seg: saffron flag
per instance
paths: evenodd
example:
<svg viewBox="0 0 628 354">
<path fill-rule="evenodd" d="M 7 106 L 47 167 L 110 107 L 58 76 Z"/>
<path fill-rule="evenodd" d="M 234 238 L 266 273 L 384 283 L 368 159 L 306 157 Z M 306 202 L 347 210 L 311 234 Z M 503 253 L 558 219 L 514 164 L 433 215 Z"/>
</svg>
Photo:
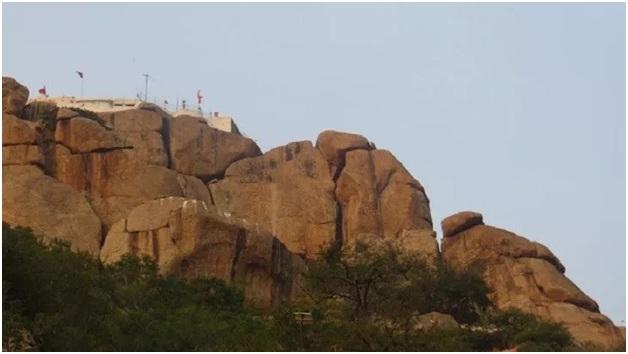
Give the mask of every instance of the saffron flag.
<svg viewBox="0 0 628 354">
<path fill-rule="evenodd" d="M 46 95 L 46 89 L 44 84 L 43 88 L 39 89 L 38 92 L 43 95 Z"/>
<path fill-rule="evenodd" d="M 80 78 L 83 78 L 83 72 L 79 71 L 76 71 Z"/>
<path fill-rule="evenodd" d="M 197 99 L 199 104 L 201 104 L 201 103 L 203 96 L 202 97 L 201 93 L 199 89 L 197 92 Z"/>
</svg>

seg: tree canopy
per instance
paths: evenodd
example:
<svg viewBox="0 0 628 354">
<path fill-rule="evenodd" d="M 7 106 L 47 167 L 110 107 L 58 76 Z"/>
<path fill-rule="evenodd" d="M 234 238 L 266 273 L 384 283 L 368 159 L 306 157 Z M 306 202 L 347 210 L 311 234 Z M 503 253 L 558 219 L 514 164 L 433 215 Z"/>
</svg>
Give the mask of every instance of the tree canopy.
<svg viewBox="0 0 628 354">
<path fill-rule="evenodd" d="M 116 264 L 106 265 L 86 253 L 70 251 L 68 243 L 57 241 L 44 245 L 29 229 L 11 227 L 3 222 L 3 339 L 3 350 L 78 351 L 442 351 L 485 351 L 514 348 L 521 350 L 555 351 L 575 348 L 567 331 L 561 325 L 547 322 L 518 311 L 498 311 L 493 309 L 487 295 L 487 289 L 477 268 L 458 273 L 440 261 L 427 262 L 418 255 L 389 247 L 346 252 L 311 262 L 303 278 L 301 295 L 277 309 L 258 309 L 245 304 L 243 293 L 235 287 L 220 280 L 208 278 L 185 279 L 172 275 L 161 275 L 154 260 L 127 255 Z M 424 328 L 418 325 L 422 316 L 434 312 L 453 317 L 455 326 Z M 312 323 L 302 324 L 295 320 L 294 312 L 311 312 Z"/>
</svg>

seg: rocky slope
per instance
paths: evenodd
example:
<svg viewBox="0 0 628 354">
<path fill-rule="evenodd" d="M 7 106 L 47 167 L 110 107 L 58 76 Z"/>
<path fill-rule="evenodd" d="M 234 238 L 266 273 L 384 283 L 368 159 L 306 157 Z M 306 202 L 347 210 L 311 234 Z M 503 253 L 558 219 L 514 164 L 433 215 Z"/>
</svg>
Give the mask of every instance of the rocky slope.
<svg viewBox="0 0 628 354">
<path fill-rule="evenodd" d="M 206 275 L 244 284 L 247 300 L 273 306 L 297 292 L 296 277 L 304 259 L 314 259 L 324 247 L 350 247 L 356 240 L 389 241 L 437 260 L 441 256 L 432 223 L 429 200 L 423 187 L 389 151 L 378 149 L 363 136 L 332 131 L 321 132 L 314 144 L 308 141 L 294 142 L 262 153 L 253 140 L 209 127 L 203 119 L 183 116 L 174 118 L 154 105 L 146 104 L 138 109 L 103 114 L 60 108 L 45 102 L 27 103 L 28 90 L 13 79 L 3 77 L 3 222 L 29 227 L 46 238 L 61 238 L 71 241 L 74 249 L 87 251 L 107 262 L 117 261 L 124 253 L 154 256 L 162 271 L 189 276 Z M 505 231 L 485 226 L 480 214 L 464 213 L 447 218 L 442 224 L 444 236 L 442 258 L 458 267 L 480 263 L 485 266 L 485 276 L 498 307 L 513 306 L 566 323 L 576 338 L 611 345 L 624 337 L 599 310 L 596 304 L 564 276 L 564 266 L 547 248 Z"/>
<path fill-rule="evenodd" d="M 557 257 L 542 244 L 528 240 L 511 232 L 484 224 L 482 215 L 474 212 L 461 212 L 442 220 L 442 229 L 444 237 L 442 244 L 442 257 L 456 268 L 477 266 L 483 269 L 484 278 L 491 291 L 490 298 L 496 306 L 503 309 L 514 307 L 556 322 L 563 322 L 576 340 L 582 342 L 593 342 L 609 347 L 617 347 L 625 341 L 625 334 L 611 322 L 609 318 L 600 313 L 598 304 L 583 292 L 564 275 L 565 268 Z"/>
</svg>

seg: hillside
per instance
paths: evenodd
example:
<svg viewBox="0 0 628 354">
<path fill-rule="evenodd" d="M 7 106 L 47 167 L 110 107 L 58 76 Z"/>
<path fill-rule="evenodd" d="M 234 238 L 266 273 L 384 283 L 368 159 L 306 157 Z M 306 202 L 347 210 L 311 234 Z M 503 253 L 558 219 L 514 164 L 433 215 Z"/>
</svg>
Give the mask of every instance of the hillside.
<svg viewBox="0 0 628 354">
<path fill-rule="evenodd" d="M 460 272 L 479 264 L 493 304 L 501 309 L 515 308 L 564 325 L 578 343 L 590 342 L 611 348 L 625 343 L 625 329 L 614 326 L 595 303 L 564 275 L 565 269 L 558 258 L 543 245 L 502 229 L 486 225 L 480 213 L 460 212 L 441 221 L 444 239 L 439 250 L 426 190 L 392 154 L 359 135 L 333 131 L 320 132 L 315 143 L 305 141 L 294 142 L 263 153 L 254 141 L 241 135 L 211 128 L 203 118 L 184 116 L 173 117 L 151 104 L 123 111 L 99 113 L 57 107 L 53 102 L 27 102 L 29 91 L 13 79 L 3 77 L 3 223 L 27 227 L 48 240 L 59 238 L 70 242 L 74 251 L 86 251 L 106 264 L 113 264 L 128 254 L 152 257 L 162 272 L 193 279 L 201 275 L 243 285 L 246 301 L 271 308 L 298 295 L 300 270 L 318 259 L 325 248 L 352 252 L 359 243 L 375 244 L 384 240 L 401 249 L 423 255 L 428 262 L 443 261 Z"/>
</svg>

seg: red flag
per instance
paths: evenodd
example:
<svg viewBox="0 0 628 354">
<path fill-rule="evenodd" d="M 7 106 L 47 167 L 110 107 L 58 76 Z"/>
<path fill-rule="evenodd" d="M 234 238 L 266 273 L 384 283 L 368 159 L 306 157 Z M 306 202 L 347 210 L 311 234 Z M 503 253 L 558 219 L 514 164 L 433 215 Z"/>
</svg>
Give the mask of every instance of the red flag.
<svg viewBox="0 0 628 354">
<path fill-rule="evenodd" d="M 46 95 L 46 89 L 44 84 L 43 88 L 42 88 L 38 90 L 39 94 Z"/>
<path fill-rule="evenodd" d="M 76 71 L 80 78 L 83 78 L 83 72 L 79 71 Z"/>
<path fill-rule="evenodd" d="M 202 97 L 201 93 L 199 89 L 197 92 L 197 99 L 199 104 L 201 104 L 201 103 L 203 96 Z"/>
</svg>

